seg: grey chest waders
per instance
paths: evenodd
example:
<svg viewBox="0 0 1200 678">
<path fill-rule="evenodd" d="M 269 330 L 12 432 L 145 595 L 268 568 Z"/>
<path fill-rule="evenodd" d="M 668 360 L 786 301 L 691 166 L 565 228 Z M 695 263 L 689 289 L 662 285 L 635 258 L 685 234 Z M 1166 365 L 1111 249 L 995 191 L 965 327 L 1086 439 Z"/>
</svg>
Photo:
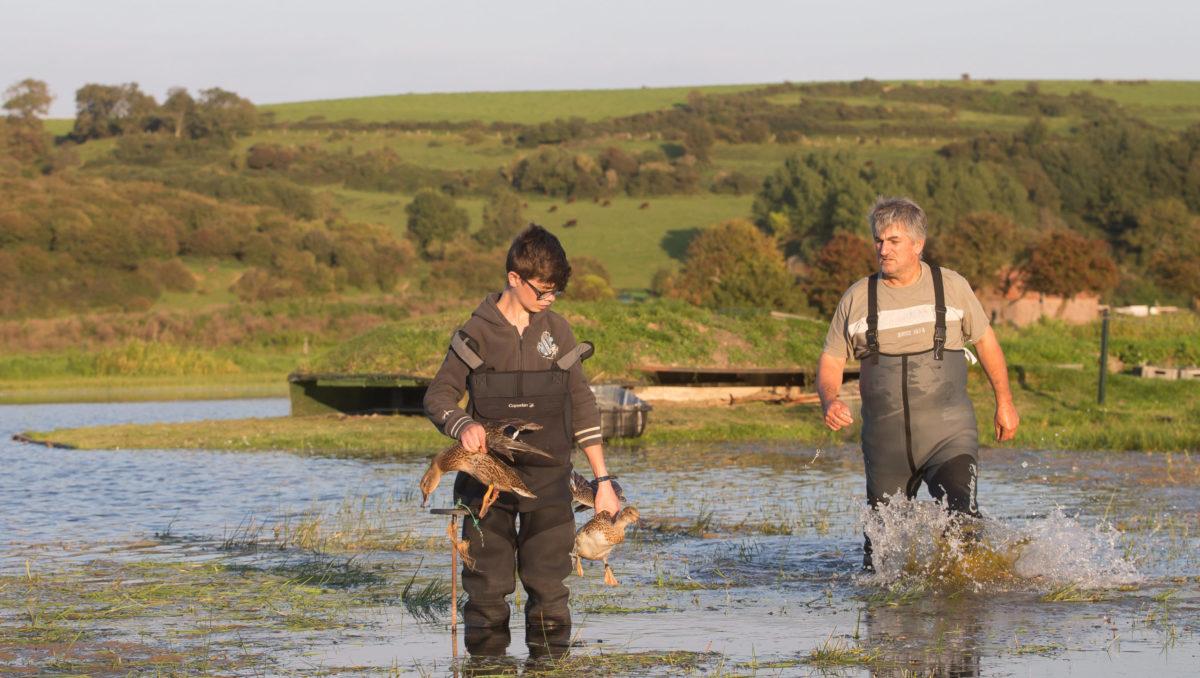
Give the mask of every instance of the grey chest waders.
<svg viewBox="0 0 1200 678">
<path fill-rule="evenodd" d="M 862 441 L 869 502 L 873 505 L 885 497 L 901 493 L 912 499 L 924 479 L 936 499 L 949 494 L 951 508 L 975 515 L 974 485 L 978 446 L 976 417 L 966 390 L 967 364 L 963 350 L 946 350 L 946 309 L 941 268 L 930 266 L 935 295 L 934 347 L 928 351 L 903 354 L 880 353 L 878 339 L 878 273 L 869 277 L 866 343 L 869 353 L 861 359 L 860 385 L 862 401 Z"/>
<path fill-rule="evenodd" d="M 537 499 L 522 498 L 507 492 L 501 494 L 496 505 L 518 512 L 530 512 L 551 504 L 569 505 L 571 500 L 569 481 L 574 443 L 570 433 L 572 421 L 568 371 L 578 362 L 590 356 L 594 347 L 588 342 L 582 342 L 555 362 L 550 369 L 530 371 L 496 371 L 487 364 L 485 357 L 479 355 L 476 342 L 461 330 L 452 341 L 451 348 L 471 369 L 467 384 L 470 396 L 469 413 L 477 422 L 502 422 L 515 419 L 539 424 L 542 429 L 521 434 L 520 439 L 552 455 L 552 460 L 529 455 L 519 457 L 514 469 Z M 455 497 L 469 505 L 479 505 L 487 487 L 467 474 L 459 472 L 454 485 Z"/>
</svg>

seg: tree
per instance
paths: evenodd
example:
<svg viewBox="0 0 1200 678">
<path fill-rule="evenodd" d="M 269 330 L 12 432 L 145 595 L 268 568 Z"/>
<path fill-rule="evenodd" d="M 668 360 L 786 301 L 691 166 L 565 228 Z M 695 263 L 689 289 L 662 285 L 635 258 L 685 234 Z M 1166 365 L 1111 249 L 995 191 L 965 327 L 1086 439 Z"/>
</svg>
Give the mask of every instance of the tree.
<svg viewBox="0 0 1200 678">
<path fill-rule="evenodd" d="M 874 247 L 864 239 L 848 233 L 837 233 L 818 251 L 811 264 L 805 285 L 809 302 L 825 315 L 832 315 L 842 295 L 852 283 L 876 270 L 877 258 Z"/>
<path fill-rule="evenodd" d="M 436 242 L 446 242 L 467 231 L 469 224 L 469 216 L 465 209 L 457 206 L 453 198 L 435 190 L 427 189 L 418 193 L 405 209 L 408 216 L 407 225 L 408 232 L 423 255 L 429 256 L 431 247 Z"/>
<path fill-rule="evenodd" d="M 1137 214 L 1136 226 L 1123 233 L 1122 243 L 1136 256 L 1136 260 L 1150 278 L 1165 291 L 1181 295 L 1188 300 L 1200 298 L 1200 218 L 1190 213 L 1185 204 L 1176 198 L 1152 202 Z"/>
<path fill-rule="evenodd" d="M 76 118 L 71 136 L 79 141 L 114 136 L 145 129 L 158 110 L 154 98 L 141 92 L 136 82 L 120 85 L 103 85 L 91 83 L 83 86 L 76 93 Z"/>
<path fill-rule="evenodd" d="M 687 116 L 679 127 L 683 137 L 683 145 L 686 151 L 702 162 L 707 162 L 710 158 L 710 150 L 715 140 L 715 136 L 711 124 L 700 116 Z"/>
<path fill-rule="evenodd" d="M 257 127 L 258 117 L 257 110 L 252 102 L 239 96 L 235 93 L 218 88 L 201 90 L 193 112 L 190 132 L 193 138 L 213 138 L 229 141 L 235 137 L 249 135 Z"/>
<path fill-rule="evenodd" d="M 1007 218 L 994 212 L 973 212 L 966 215 L 951 227 L 929 239 L 927 250 L 927 257 L 938 264 L 951 268 L 961 274 L 977 289 L 997 286 L 1000 282 L 999 275 L 1004 268 L 1012 266 L 1014 257 L 1020 248 L 1017 225 Z"/>
<path fill-rule="evenodd" d="M 509 243 L 527 223 L 520 199 L 510 191 L 503 190 L 495 193 L 483 209 L 481 229 L 474 234 L 474 239 L 486 248 L 495 247 Z"/>
<path fill-rule="evenodd" d="M 793 277 L 788 272 L 783 258 L 774 241 L 746 220 L 733 219 L 706 229 L 692 241 L 688 248 L 681 272 L 674 280 L 669 295 L 708 307 L 758 307 L 776 309 L 791 309 L 799 306 L 800 297 Z"/>
<path fill-rule="evenodd" d="M 846 154 L 831 156 L 810 154 L 804 158 L 792 157 L 785 161 L 784 166 L 766 178 L 753 206 L 753 213 L 760 228 L 781 238 L 808 260 L 838 231 L 852 233 L 861 232 L 865 223 L 865 213 L 877 195 L 863 172 L 863 168 Z"/>
<path fill-rule="evenodd" d="M 9 117 L 24 121 L 31 121 L 47 114 L 53 99 L 47 84 L 43 81 L 27 78 L 9 87 L 5 92 L 5 100 L 3 107 L 8 113 Z"/>
<path fill-rule="evenodd" d="M 1024 283 L 1027 288 L 1041 293 L 1061 296 L 1068 299 L 1082 292 L 1104 293 L 1114 288 L 1118 280 L 1118 272 L 1114 261 L 1108 253 L 1108 245 L 1103 241 L 1089 239 L 1071 230 L 1058 230 L 1049 232 L 1027 250 L 1024 264 L 1021 268 Z"/>
<path fill-rule="evenodd" d="M 194 116 L 196 105 L 195 101 L 185 88 L 175 87 L 168 90 L 168 96 L 161 108 L 165 118 L 169 121 L 173 134 L 176 139 L 182 138 L 189 119 Z"/>
</svg>

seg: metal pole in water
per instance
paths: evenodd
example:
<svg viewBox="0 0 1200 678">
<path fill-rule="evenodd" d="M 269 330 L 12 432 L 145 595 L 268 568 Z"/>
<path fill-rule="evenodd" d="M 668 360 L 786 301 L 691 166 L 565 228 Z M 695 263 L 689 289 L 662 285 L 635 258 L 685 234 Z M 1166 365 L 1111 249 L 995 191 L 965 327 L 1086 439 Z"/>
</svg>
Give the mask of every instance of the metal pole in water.
<svg viewBox="0 0 1200 678">
<path fill-rule="evenodd" d="M 1098 398 L 1097 403 L 1102 406 L 1105 402 L 1107 366 L 1107 358 L 1109 327 L 1109 308 L 1103 309 L 1099 367 Z"/>
<path fill-rule="evenodd" d="M 457 630 L 457 560 L 458 551 L 455 543 L 451 543 L 452 563 L 451 592 L 451 616 L 452 656 L 456 661 L 458 657 Z M 451 530 L 452 534 L 457 534 L 457 515 L 451 515 Z"/>
</svg>

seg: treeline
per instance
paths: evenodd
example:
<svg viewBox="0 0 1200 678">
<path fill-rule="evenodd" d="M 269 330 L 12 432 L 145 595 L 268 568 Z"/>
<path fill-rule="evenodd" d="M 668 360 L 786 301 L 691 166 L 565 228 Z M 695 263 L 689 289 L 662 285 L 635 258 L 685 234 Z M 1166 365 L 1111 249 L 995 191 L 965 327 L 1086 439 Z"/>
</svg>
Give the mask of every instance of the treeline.
<svg viewBox="0 0 1200 678">
<path fill-rule="evenodd" d="M 766 232 L 777 236 L 787 251 L 810 263 L 837 232 L 865 236 L 863 214 L 876 195 L 908 195 L 926 207 L 931 219 L 931 255 L 958 269 L 973 272 L 976 285 L 999 287 L 1011 281 L 1006 274 L 1020 270 L 1029 289 L 1070 296 L 1081 291 L 1117 293 L 1116 300 L 1170 300 L 1188 304 L 1200 294 L 1200 125 L 1176 136 L 1126 118 L 1099 117 L 1091 119 L 1066 137 L 1049 136 L 1040 120 L 1013 134 L 987 134 L 945 147 L 937 157 L 884 166 L 836 155 L 793 157 L 765 181 L 753 207 L 756 224 Z M 1046 257 L 1063 249 L 1053 267 Z M 1001 220 L 982 218 L 981 214 L 1001 215 Z M 1055 273 L 1054 268 L 1070 269 L 1070 274 Z"/>
<path fill-rule="evenodd" d="M 298 221 L 277 210 L 235 205 L 151 183 L 72 176 L 27 177 L 0 177 L 0 314 L 8 316 L 103 308 L 146 309 L 165 291 L 193 292 L 198 282 L 180 257 L 214 258 L 235 261 L 248 267 L 232 290 L 246 301 L 328 293 L 349 288 L 390 291 L 416 258 L 411 244 L 381 227 L 329 219 L 322 222 Z"/>
</svg>

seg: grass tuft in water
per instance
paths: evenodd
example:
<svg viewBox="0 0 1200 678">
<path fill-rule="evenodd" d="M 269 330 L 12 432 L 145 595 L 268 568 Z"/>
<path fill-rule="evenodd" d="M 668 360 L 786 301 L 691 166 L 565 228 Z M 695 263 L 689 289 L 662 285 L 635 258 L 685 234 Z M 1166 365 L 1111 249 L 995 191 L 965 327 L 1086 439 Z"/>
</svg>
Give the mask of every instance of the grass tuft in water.
<svg viewBox="0 0 1200 678">
<path fill-rule="evenodd" d="M 439 619 L 439 615 L 449 610 L 451 602 L 451 596 L 448 585 L 440 579 L 431 579 L 421 588 L 414 587 L 420 568 L 419 564 L 417 568 L 413 573 L 401 593 L 401 601 L 410 615 L 419 620 L 430 622 L 435 622 Z"/>
<path fill-rule="evenodd" d="M 842 639 L 834 639 L 832 634 L 824 642 L 811 650 L 804 661 L 811 665 L 822 667 L 858 665 L 870 664 L 880 660 L 882 656 L 882 652 L 878 650 L 870 650 L 848 643 Z"/>
</svg>

